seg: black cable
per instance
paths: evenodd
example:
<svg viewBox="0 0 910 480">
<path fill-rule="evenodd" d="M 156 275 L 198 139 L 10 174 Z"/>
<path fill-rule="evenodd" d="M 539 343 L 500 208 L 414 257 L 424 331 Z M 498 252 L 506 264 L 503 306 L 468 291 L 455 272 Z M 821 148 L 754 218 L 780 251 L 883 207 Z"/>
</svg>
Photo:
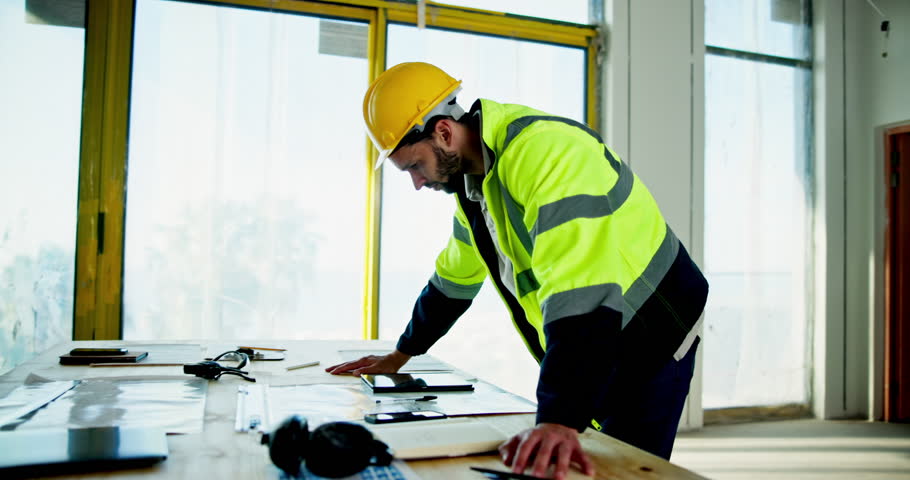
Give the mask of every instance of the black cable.
<svg viewBox="0 0 910 480">
<path fill-rule="evenodd" d="M 184 365 L 184 373 L 191 374 L 203 378 L 211 380 L 216 380 L 225 374 L 235 375 L 251 382 L 256 382 L 254 378 L 247 376 L 249 372 L 241 370 L 250 359 L 246 353 L 234 350 L 225 352 L 215 357 L 211 360 L 197 363 Z M 240 357 L 239 363 L 237 367 L 227 367 L 219 364 L 218 360 L 230 355 Z"/>
<path fill-rule="evenodd" d="M 249 356 L 246 352 L 238 350 L 233 350 L 222 353 L 211 360 L 216 362 L 222 358 L 229 355 L 238 356 L 240 357 L 239 364 L 237 367 L 222 367 L 225 368 L 232 368 L 239 371 L 241 369 L 246 365 L 249 360 Z"/>
</svg>

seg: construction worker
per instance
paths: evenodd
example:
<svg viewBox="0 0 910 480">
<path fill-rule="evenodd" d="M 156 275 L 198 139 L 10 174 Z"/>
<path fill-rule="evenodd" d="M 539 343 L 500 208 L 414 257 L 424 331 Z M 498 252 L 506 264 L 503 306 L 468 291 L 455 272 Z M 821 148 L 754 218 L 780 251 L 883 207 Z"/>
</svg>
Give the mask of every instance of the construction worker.
<svg viewBox="0 0 910 480">
<path fill-rule="evenodd" d="M 425 187 L 453 193 L 456 201 L 452 235 L 436 262 L 435 271 L 416 302 L 410 322 L 391 354 L 365 357 L 325 369 L 334 374 L 390 373 L 398 371 L 412 356 L 424 354 L 468 308 L 486 278 L 492 281 L 510 312 L 516 328 L 540 366 L 537 394 L 536 426 L 514 436 L 499 448 L 504 462 L 515 471 L 564 478 L 571 464 L 590 476 L 594 466 L 579 444 L 578 434 L 589 426 L 668 460 L 692 375 L 698 340 L 696 334 L 707 295 L 708 283 L 665 221 L 647 188 L 589 126 L 526 107 L 478 99 L 466 114 L 455 100 L 461 83 L 431 64 L 415 62 L 396 65 L 379 76 L 366 91 L 363 108 L 367 131 L 380 153 L 377 167 L 388 157 L 396 168 L 410 175 L 416 190 Z"/>
</svg>

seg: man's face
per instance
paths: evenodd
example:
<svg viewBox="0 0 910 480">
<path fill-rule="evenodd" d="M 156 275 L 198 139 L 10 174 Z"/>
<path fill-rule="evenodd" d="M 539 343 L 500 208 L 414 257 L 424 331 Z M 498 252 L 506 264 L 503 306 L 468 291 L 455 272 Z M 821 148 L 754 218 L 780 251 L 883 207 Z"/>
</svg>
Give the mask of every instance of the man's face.
<svg viewBox="0 0 910 480">
<path fill-rule="evenodd" d="M 391 160 L 400 170 L 408 172 L 416 189 L 424 187 L 440 190 L 450 193 L 455 192 L 450 181 L 462 181 L 460 175 L 464 173 L 464 160 L 462 156 L 454 152 L 447 152 L 435 143 L 432 137 L 413 144 L 403 147 L 392 156 Z"/>
</svg>

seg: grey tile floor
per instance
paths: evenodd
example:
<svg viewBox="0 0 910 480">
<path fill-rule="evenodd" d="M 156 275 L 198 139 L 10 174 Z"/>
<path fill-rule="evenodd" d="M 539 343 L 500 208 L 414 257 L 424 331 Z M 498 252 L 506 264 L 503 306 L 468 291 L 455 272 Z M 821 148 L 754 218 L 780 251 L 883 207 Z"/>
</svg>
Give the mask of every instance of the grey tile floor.
<svg viewBox="0 0 910 480">
<path fill-rule="evenodd" d="M 910 424 L 900 424 L 859 421 L 828 421 L 803 419 L 724 425 L 710 425 L 698 431 L 679 433 L 670 461 L 712 479 L 725 480 L 766 479 L 818 479 L 831 480 L 866 479 L 910 480 Z"/>
</svg>

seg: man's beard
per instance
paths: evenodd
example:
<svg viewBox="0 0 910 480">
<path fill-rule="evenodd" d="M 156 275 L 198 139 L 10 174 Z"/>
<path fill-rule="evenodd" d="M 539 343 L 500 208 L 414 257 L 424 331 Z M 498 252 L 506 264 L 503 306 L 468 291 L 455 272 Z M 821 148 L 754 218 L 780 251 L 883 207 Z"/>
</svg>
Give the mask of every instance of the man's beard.
<svg viewBox="0 0 910 480">
<path fill-rule="evenodd" d="M 451 194 L 456 191 L 452 182 L 463 181 L 461 176 L 464 172 L 464 161 L 463 157 L 453 152 L 446 152 L 438 146 L 434 144 L 432 148 L 435 154 L 437 162 L 437 167 L 436 174 L 437 178 L 446 178 L 446 182 L 429 182 L 430 188 L 438 184 L 447 194 Z"/>
</svg>

